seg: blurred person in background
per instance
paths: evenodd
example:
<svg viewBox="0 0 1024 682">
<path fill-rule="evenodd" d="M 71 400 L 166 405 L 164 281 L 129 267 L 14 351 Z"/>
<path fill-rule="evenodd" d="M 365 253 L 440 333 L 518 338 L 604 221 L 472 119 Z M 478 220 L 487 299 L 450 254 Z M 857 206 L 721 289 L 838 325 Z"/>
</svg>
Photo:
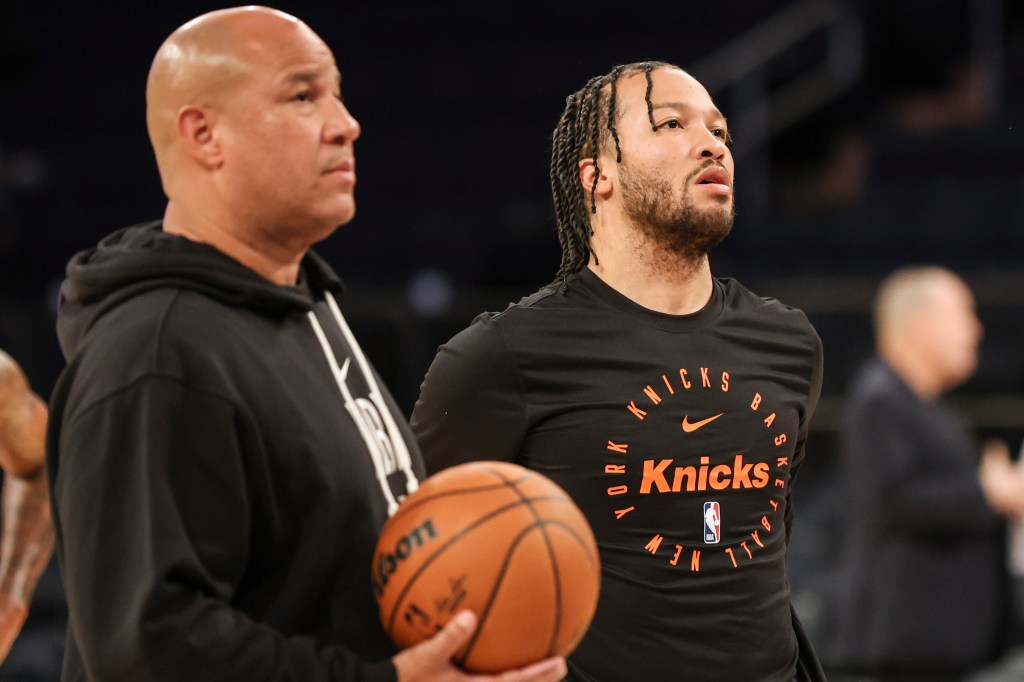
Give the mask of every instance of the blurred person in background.
<svg viewBox="0 0 1024 682">
<path fill-rule="evenodd" d="M 36 585 L 52 554 L 54 537 L 44 466 L 44 448 L 47 413 L 46 405 L 32 390 L 20 366 L 8 355 L 0 350 L 0 466 L 3 470 L 2 535 L 0 542 L 0 664 L 5 660 L 27 617 L 29 604 Z"/>
<path fill-rule="evenodd" d="M 983 329 L 976 316 L 972 292 L 958 276 L 937 266 L 901 268 L 882 281 L 873 306 L 877 353 L 858 372 L 849 391 L 841 446 L 848 492 L 844 541 L 850 585 L 841 613 L 840 651 L 850 668 L 885 681 L 958 681 L 969 671 L 989 661 L 998 648 L 1002 609 L 1003 562 L 1000 515 L 1012 514 L 1020 477 L 1009 463 L 1009 450 L 1003 441 L 988 441 L 980 465 L 978 448 L 958 416 L 940 402 L 941 395 L 966 381 L 975 371 Z"/>
</svg>

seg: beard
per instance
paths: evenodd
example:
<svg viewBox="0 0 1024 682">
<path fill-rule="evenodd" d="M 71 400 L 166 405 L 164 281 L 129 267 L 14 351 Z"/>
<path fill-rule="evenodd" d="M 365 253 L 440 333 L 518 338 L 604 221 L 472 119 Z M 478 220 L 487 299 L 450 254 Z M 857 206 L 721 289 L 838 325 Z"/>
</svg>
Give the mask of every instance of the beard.
<svg viewBox="0 0 1024 682">
<path fill-rule="evenodd" d="M 722 242 L 731 230 L 735 215 L 735 204 L 726 196 L 721 196 L 721 205 L 701 210 L 695 206 L 690 191 L 692 180 L 714 162 L 706 162 L 685 177 L 681 196 L 674 192 L 670 182 L 657 174 L 633 170 L 624 163 L 620 168 L 620 175 L 624 210 L 641 236 L 662 255 L 673 256 L 692 262 L 704 257 Z"/>
</svg>

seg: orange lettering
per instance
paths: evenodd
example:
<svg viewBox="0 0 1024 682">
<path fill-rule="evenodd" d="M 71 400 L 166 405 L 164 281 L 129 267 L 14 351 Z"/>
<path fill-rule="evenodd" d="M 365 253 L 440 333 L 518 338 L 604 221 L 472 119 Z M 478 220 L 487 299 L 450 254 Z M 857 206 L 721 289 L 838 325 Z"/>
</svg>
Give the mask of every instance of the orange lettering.
<svg viewBox="0 0 1024 682">
<path fill-rule="evenodd" d="M 733 474 L 734 472 L 733 488 L 748 488 L 753 487 L 749 476 L 749 472 L 754 466 L 750 464 L 743 465 L 743 454 L 735 455 L 734 461 Z"/>
<path fill-rule="evenodd" d="M 680 492 L 682 488 L 682 482 L 685 477 L 686 480 L 686 491 L 692 491 L 696 490 L 697 470 L 694 466 L 687 466 L 685 467 L 676 467 L 672 488 L 673 492 Z"/>
<path fill-rule="evenodd" d="M 626 474 L 626 469 L 625 465 L 610 465 L 605 466 L 604 472 L 607 474 Z"/>
<path fill-rule="evenodd" d="M 670 562 L 671 566 L 676 566 L 682 550 L 684 546 L 676 545 L 676 551 L 673 557 Z"/>
<path fill-rule="evenodd" d="M 708 471 L 707 466 L 710 462 L 710 458 L 705 456 L 700 458 L 701 466 L 699 470 L 698 483 L 698 489 L 703 491 L 707 489 L 707 475 Z"/>
<path fill-rule="evenodd" d="M 663 459 L 655 466 L 653 460 L 645 460 L 641 485 L 640 494 L 650 494 L 652 484 L 656 486 L 658 491 L 662 493 L 670 491 L 670 487 L 665 477 L 664 472 L 667 467 L 674 461 L 670 459 Z"/>
<path fill-rule="evenodd" d="M 757 530 L 756 530 L 751 533 L 752 538 L 758 546 L 763 548 L 764 546 L 760 540 L 759 535 Z"/>
<path fill-rule="evenodd" d="M 700 554 L 702 553 L 698 550 L 694 550 L 691 556 L 691 571 L 699 572 Z"/>
<path fill-rule="evenodd" d="M 777 487 L 784 488 L 785 486 L 785 481 L 781 479 L 776 478 L 775 481 L 775 486 Z"/>
<path fill-rule="evenodd" d="M 631 506 L 624 509 L 617 510 L 613 513 L 615 513 L 617 519 L 620 519 L 628 513 L 634 510 L 636 506 Z"/>
<path fill-rule="evenodd" d="M 762 462 L 754 466 L 755 478 L 754 486 L 758 488 L 766 486 L 769 479 L 769 464 Z"/>
<path fill-rule="evenodd" d="M 784 444 L 787 440 L 786 434 L 781 434 L 774 439 L 774 441 L 776 446 L 780 446 Z"/>
<path fill-rule="evenodd" d="M 664 537 L 657 533 L 645 547 L 650 553 L 655 554 L 659 548 Z"/>
<path fill-rule="evenodd" d="M 740 545 L 746 552 L 748 554 L 748 558 L 752 558 L 752 554 L 751 550 L 747 547 L 747 545 L 746 541 L 744 541 L 740 543 Z"/>
<path fill-rule="evenodd" d="M 774 511 L 777 511 L 778 507 L 778 502 L 774 501 L 776 500 L 769 499 L 769 502 L 773 508 Z"/>
<path fill-rule="evenodd" d="M 609 487 L 607 490 L 607 494 L 610 496 L 615 496 L 619 495 L 624 494 L 628 491 L 628 486 L 624 485 L 619 485 L 617 486 Z"/>
<path fill-rule="evenodd" d="M 762 400 L 762 396 L 756 392 L 754 398 L 750 406 L 752 410 L 757 410 Z"/>
<path fill-rule="evenodd" d="M 662 374 L 662 378 L 670 394 L 670 395 L 674 395 L 674 390 L 671 385 L 666 375 Z"/>
<path fill-rule="evenodd" d="M 729 556 L 734 567 L 738 567 L 732 548 L 725 548 L 725 550 L 724 550 Z"/>
<path fill-rule="evenodd" d="M 711 471 L 709 477 L 709 483 L 711 488 L 717 490 L 722 490 L 730 487 L 731 480 L 728 478 L 724 481 L 722 481 L 722 475 L 729 476 L 732 472 L 732 468 L 725 464 L 714 467 Z"/>
<path fill-rule="evenodd" d="M 700 367 L 702 382 L 702 387 L 710 387 L 711 385 L 708 374 L 708 368 L 704 367 Z"/>
<path fill-rule="evenodd" d="M 617 444 L 609 440 L 608 442 L 607 449 L 623 454 L 627 454 L 629 445 L 627 444 Z"/>
<path fill-rule="evenodd" d="M 770 428 L 776 416 L 776 413 L 772 412 L 764 421 L 766 427 Z"/>
<path fill-rule="evenodd" d="M 770 532 L 771 530 L 771 524 L 769 520 L 768 520 L 766 516 L 762 516 L 761 524 L 766 530 Z"/>
<path fill-rule="evenodd" d="M 629 405 L 627 407 L 631 413 L 633 413 L 638 419 L 643 420 L 647 413 L 647 412 L 636 407 L 634 401 L 630 401 Z"/>
<path fill-rule="evenodd" d="M 788 465 L 788 457 L 781 457 L 777 458 L 777 467 L 781 468 Z"/>
<path fill-rule="evenodd" d="M 771 479 L 769 462 L 744 463 L 744 456 L 740 454 L 734 456 L 733 462 L 711 466 L 709 456 L 701 456 L 699 466 L 671 466 L 674 459 L 644 460 L 640 494 L 663 493 L 672 492 L 717 490 L 766 487 Z M 605 465 L 605 473 L 614 474 L 626 474 L 627 465 Z M 668 473 L 670 467 L 674 470 L 670 485 Z"/>
<path fill-rule="evenodd" d="M 685 368 L 681 368 L 679 371 L 681 381 L 685 389 L 691 389 L 691 383 L 687 379 L 687 371 Z"/>
<path fill-rule="evenodd" d="M 729 388 L 729 373 L 724 371 L 722 373 L 722 392 L 728 392 Z"/>
<path fill-rule="evenodd" d="M 662 400 L 658 394 L 654 390 L 649 384 L 644 388 L 644 392 L 652 402 L 655 405 L 659 404 Z"/>
</svg>

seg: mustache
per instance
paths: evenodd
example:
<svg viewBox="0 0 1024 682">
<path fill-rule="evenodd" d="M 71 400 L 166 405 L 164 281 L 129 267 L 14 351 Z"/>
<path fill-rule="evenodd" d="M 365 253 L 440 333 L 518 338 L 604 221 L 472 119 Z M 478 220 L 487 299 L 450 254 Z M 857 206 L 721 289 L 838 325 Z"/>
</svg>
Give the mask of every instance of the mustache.
<svg viewBox="0 0 1024 682">
<path fill-rule="evenodd" d="M 684 185 L 689 185 L 691 181 L 710 167 L 716 167 L 727 173 L 729 172 L 722 162 L 716 159 L 707 159 L 685 177 Z"/>
</svg>

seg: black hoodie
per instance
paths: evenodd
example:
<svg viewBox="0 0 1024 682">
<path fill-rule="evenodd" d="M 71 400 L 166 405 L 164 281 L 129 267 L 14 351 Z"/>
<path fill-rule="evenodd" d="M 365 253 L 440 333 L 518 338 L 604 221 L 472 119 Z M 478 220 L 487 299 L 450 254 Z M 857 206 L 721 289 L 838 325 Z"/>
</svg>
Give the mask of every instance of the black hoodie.
<svg viewBox="0 0 1024 682">
<path fill-rule="evenodd" d="M 62 291 L 57 333 L 68 364 L 54 390 L 47 444 L 47 463 L 57 531 L 57 548 L 70 613 L 64 669 L 65 680 L 394 680 L 393 647 L 380 625 L 370 582 L 371 555 L 381 527 L 398 502 L 424 476 L 419 453 L 398 408 L 364 358 L 333 299 L 343 286 L 329 266 L 311 252 L 303 259 L 299 287 L 276 286 L 214 248 L 163 232 L 158 222 L 121 230 L 71 259 Z"/>
</svg>

